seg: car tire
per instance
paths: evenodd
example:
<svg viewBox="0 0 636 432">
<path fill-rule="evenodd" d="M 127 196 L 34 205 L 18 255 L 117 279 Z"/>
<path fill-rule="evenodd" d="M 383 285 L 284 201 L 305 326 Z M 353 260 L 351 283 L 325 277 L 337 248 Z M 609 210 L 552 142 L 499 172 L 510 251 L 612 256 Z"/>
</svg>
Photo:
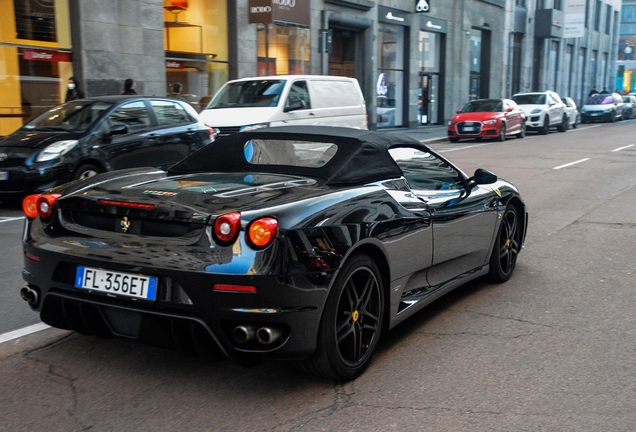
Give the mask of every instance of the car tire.
<svg viewBox="0 0 636 432">
<path fill-rule="evenodd" d="M 610 117 L 611 117 L 610 121 L 611 123 L 615 123 L 616 121 L 616 113 L 614 112 L 610 112 Z"/>
<path fill-rule="evenodd" d="M 574 130 L 578 128 L 579 118 L 577 115 L 575 118 L 575 121 L 572 126 Z"/>
<path fill-rule="evenodd" d="M 336 381 L 346 381 L 354 379 L 362 373 L 369 364 L 378 344 L 383 325 L 384 303 L 384 288 L 378 267 L 372 259 L 365 255 L 356 255 L 349 259 L 341 269 L 329 294 L 320 323 L 316 351 L 312 357 L 297 363 L 298 368 L 306 372 Z"/>
<path fill-rule="evenodd" d="M 547 114 L 545 115 L 543 127 L 539 129 L 539 134 L 543 135 L 547 135 L 549 132 L 549 120 Z"/>
<path fill-rule="evenodd" d="M 521 127 L 521 131 L 517 134 L 517 138 L 521 139 L 526 137 L 527 128 L 525 122 L 524 122 Z"/>
<path fill-rule="evenodd" d="M 506 124 L 502 122 L 501 127 L 500 125 L 499 135 L 497 139 L 500 143 L 501 142 L 505 141 L 506 137 Z"/>
<path fill-rule="evenodd" d="M 75 180 L 80 179 L 89 178 L 101 173 L 102 171 L 100 168 L 92 164 L 85 164 L 78 167 L 75 172 L 73 177 Z"/>
<path fill-rule="evenodd" d="M 559 124 L 557 128 L 558 132 L 566 132 L 568 128 L 568 120 L 566 115 L 563 115 L 561 123 Z"/>
<path fill-rule="evenodd" d="M 510 279 L 515 268 L 518 254 L 521 248 L 522 238 L 522 234 L 518 212 L 515 206 L 509 204 L 506 208 L 495 240 L 489 263 L 489 270 L 488 277 L 490 281 L 498 283 L 504 282 Z"/>
<path fill-rule="evenodd" d="M 448 138 L 451 143 L 458 143 L 460 139 L 458 138 Z"/>
</svg>

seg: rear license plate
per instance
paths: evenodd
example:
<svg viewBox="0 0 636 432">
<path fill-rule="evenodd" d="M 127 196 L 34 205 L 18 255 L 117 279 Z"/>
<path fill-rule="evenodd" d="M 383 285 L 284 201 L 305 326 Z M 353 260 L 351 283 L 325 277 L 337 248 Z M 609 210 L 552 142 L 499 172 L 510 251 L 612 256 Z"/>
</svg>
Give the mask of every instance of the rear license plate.
<svg viewBox="0 0 636 432">
<path fill-rule="evenodd" d="M 76 274 L 75 287 L 85 289 L 111 294 L 154 301 L 156 298 L 158 278 L 145 276 L 136 274 L 123 273 L 100 269 L 78 266 Z"/>
<path fill-rule="evenodd" d="M 471 131 L 475 131 L 475 128 L 473 127 L 464 127 L 463 126 L 462 131 L 467 132 Z"/>
<path fill-rule="evenodd" d="M 0 171 L 0 181 L 8 180 L 9 176 L 9 172 Z"/>
</svg>

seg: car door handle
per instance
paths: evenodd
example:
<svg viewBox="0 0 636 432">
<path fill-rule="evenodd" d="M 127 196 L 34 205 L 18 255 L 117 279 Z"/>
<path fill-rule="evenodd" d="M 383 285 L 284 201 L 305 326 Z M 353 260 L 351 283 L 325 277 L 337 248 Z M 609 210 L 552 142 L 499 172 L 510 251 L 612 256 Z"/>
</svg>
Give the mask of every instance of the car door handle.
<svg viewBox="0 0 636 432">
<path fill-rule="evenodd" d="M 157 141 L 155 140 L 159 139 L 159 135 L 157 134 L 152 134 L 148 136 L 149 141 Z"/>
<path fill-rule="evenodd" d="M 315 116 L 315 113 L 314 112 L 310 112 L 309 115 L 311 116 Z"/>
<path fill-rule="evenodd" d="M 187 135 L 192 135 L 196 134 L 196 130 L 190 129 L 187 130 Z"/>
</svg>

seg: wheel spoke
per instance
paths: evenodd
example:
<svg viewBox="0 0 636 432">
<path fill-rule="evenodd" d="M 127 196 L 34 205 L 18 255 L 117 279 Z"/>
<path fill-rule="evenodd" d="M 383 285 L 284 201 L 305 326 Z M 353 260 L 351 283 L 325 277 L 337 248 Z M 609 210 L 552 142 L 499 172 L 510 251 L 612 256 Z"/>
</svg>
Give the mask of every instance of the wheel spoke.
<svg viewBox="0 0 636 432">
<path fill-rule="evenodd" d="M 349 305 L 347 309 L 351 312 L 354 310 L 357 302 L 357 296 L 356 292 L 355 285 L 352 279 L 351 280 L 350 278 L 345 287 L 345 293 L 346 293 Z"/>
<path fill-rule="evenodd" d="M 357 306 L 357 309 L 362 309 L 362 310 L 366 309 L 370 299 L 371 299 L 373 290 L 372 289 L 375 284 L 374 278 L 370 275 L 368 275 L 366 283 L 363 291 L 360 297 L 360 302 Z"/>
<path fill-rule="evenodd" d="M 360 359 L 361 355 L 361 350 L 362 340 L 361 333 L 355 324 L 352 327 L 352 335 L 353 335 L 351 343 L 352 352 L 352 362 L 356 362 Z"/>
<path fill-rule="evenodd" d="M 337 331 L 337 343 L 340 344 L 350 335 L 354 332 L 354 325 L 353 323 L 349 321 L 345 321 Z"/>
</svg>

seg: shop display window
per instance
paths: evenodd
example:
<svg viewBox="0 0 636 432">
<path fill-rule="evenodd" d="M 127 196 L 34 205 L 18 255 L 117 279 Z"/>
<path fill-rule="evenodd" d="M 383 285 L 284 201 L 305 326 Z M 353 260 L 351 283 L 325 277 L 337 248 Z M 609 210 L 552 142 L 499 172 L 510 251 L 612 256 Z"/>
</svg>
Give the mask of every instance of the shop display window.
<svg viewBox="0 0 636 432">
<path fill-rule="evenodd" d="M 258 76 L 262 76 L 308 74 L 310 69 L 310 31 L 308 28 L 288 26 L 283 26 L 275 24 L 258 24 L 257 29 L 258 57 Z"/>
</svg>

